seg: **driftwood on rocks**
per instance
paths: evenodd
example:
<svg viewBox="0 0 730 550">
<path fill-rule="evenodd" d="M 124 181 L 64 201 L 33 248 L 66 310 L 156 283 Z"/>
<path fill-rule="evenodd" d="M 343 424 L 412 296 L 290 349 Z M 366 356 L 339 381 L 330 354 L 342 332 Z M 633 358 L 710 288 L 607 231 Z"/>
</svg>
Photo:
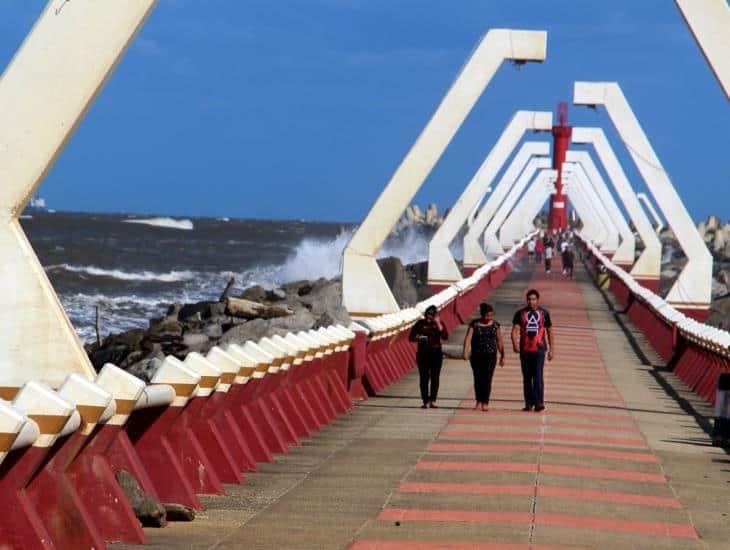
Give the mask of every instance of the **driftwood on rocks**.
<svg viewBox="0 0 730 550">
<path fill-rule="evenodd" d="M 248 319 L 268 319 L 288 316 L 294 313 L 291 309 L 285 306 L 273 305 L 269 305 L 240 298 L 227 297 L 226 300 L 226 309 L 227 313 L 233 316 Z"/>
<path fill-rule="evenodd" d="M 219 302 L 225 302 L 225 301 L 228 297 L 235 284 L 235 278 L 231 277 L 228 282 L 224 290 L 219 299 Z"/>
</svg>

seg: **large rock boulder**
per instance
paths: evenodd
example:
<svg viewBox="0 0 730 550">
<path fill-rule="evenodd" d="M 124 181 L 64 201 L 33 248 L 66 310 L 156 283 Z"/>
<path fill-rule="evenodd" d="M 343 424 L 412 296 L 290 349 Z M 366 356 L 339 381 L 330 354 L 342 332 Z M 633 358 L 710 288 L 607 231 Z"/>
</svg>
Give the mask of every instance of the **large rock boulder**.
<svg viewBox="0 0 730 550">
<path fill-rule="evenodd" d="M 442 220 L 439 216 L 438 208 L 436 204 L 432 203 L 428 205 L 425 215 L 425 224 L 433 226 L 440 225 Z"/>
<path fill-rule="evenodd" d="M 177 315 L 178 320 L 185 322 L 190 322 L 203 321 L 217 318 L 225 314 L 225 304 L 220 302 L 205 301 L 196 303 L 183 305 L 179 309 Z"/>
<path fill-rule="evenodd" d="M 338 279 L 328 280 L 323 278 L 316 281 L 307 292 L 299 297 L 300 302 L 316 319 L 326 312 L 333 316 L 341 315 L 342 309 L 342 282 Z"/>
<path fill-rule="evenodd" d="M 150 527 L 162 527 L 166 525 L 166 520 L 167 516 L 165 507 L 142 489 L 134 476 L 125 470 L 118 470 L 115 475 L 117 481 L 135 515 L 143 526 Z"/>
<path fill-rule="evenodd" d="M 267 290 L 260 285 L 253 285 L 243 291 L 243 293 L 239 296 L 240 298 L 256 302 L 260 302 L 266 300 Z"/>
<path fill-rule="evenodd" d="M 165 354 L 160 351 L 149 355 L 138 361 L 126 367 L 127 372 L 135 376 L 148 383 L 149 383 L 165 359 Z"/>
<path fill-rule="evenodd" d="M 394 257 L 390 257 L 378 260 L 378 264 L 389 287 L 400 307 L 408 307 L 414 305 L 418 302 L 418 291 L 410 274 L 399 259 Z"/>
<path fill-rule="evenodd" d="M 258 340 L 267 335 L 269 326 L 267 320 L 261 319 L 254 319 L 243 324 L 237 325 L 226 331 L 218 341 L 218 345 L 224 347 L 231 343 L 239 344 L 249 340 Z"/>
<path fill-rule="evenodd" d="M 711 313 L 708 319 L 708 324 L 712 325 L 725 330 L 730 330 L 730 295 L 713 300 L 711 307 Z"/>
<path fill-rule="evenodd" d="M 710 215 L 707 220 L 706 227 L 707 231 L 715 232 L 721 228 L 721 221 L 718 217 L 714 215 Z"/>
<path fill-rule="evenodd" d="M 302 307 L 296 310 L 292 316 L 273 319 L 268 322 L 267 335 L 284 335 L 291 332 L 296 332 L 313 328 L 315 324 L 315 316 L 308 310 Z M 327 315 L 326 311 L 319 315 Z"/>
</svg>

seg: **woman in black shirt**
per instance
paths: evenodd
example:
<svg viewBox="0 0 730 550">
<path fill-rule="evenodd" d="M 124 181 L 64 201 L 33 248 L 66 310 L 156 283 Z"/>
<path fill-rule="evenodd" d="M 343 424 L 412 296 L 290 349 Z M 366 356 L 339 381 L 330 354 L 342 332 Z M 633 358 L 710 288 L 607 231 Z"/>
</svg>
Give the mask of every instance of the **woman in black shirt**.
<svg viewBox="0 0 730 550">
<path fill-rule="evenodd" d="M 442 354 L 441 341 L 448 339 L 448 334 L 444 324 L 439 318 L 437 308 L 431 304 L 425 311 L 424 318 L 415 323 L 409 334 L 409 341 L 418 343 L 416 359 L 419 372 L 421 398 L 423 402 L 422 408 L 437 408 L 436 402 L 439 386 L 439 381 L 443 358 Z"/>
<path fill-rule="evenodd" d="M 487 411 L 491 390 L 492 380 L 497 361 L 497 351 L 500 355 L 499 362 L 500 366 L 504 366 L 504 347 L 499 323 L 494 320 L 494 311 L 491 305 L 482 302 L 480 306 L 480 318 L 471 322 L 467 331 L 464 342 L 464 359 L 469 360 L 473 371 L 475 396 L 476 403 L 475 410 Z"/>
</svg>

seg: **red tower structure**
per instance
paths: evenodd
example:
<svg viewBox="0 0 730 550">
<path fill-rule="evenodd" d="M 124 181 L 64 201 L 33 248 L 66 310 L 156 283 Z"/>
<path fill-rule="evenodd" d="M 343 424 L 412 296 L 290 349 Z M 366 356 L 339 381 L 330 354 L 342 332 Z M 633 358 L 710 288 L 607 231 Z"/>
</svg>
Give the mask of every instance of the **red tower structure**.
<svg viewBox="0 0 730 550">
<path fill-rule="evenodd" d="M 565 160 L 572 133 L 572 126 L 567 125 L 568 119 L 568 106 L 566 102 L 560 102 L 558 105 L 558 117 L 559 125 L 553 126 L 552 130 L 553 140 L 553 169 L 557 170 L 557 178 L 555 183 L 556 193 L 551 197 L 548 221 L 548 227 L 550 231 L 558 230 L 567 228 L 567 204 L 566 197 L 563 193 L 562 170 L 562 166 Z"/>
</svg>

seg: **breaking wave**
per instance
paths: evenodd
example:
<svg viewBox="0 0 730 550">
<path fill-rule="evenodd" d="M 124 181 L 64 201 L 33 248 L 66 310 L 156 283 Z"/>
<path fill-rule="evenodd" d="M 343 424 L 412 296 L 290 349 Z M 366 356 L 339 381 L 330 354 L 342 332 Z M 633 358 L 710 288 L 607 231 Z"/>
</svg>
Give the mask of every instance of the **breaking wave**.
<svg viewBox="0 0 730 550">
<path fill-rule="evenodd" d="M 172 271 L 165 273 L 157 273 L 149 271 L 129 272 L 116 269 L 105 269 L 94 266 L 80 266 L 65 264 L 59 264 L 46 267 L 46 271 L 63 270 L 75 273 L 80 273 L 97 277 L 104 277 L 116 279 L 124 281 L 150 281 L 167 283 L 184 282 L 195 278 L 195 273 L 187 270 L 181 271 Z"/>
<path fill-rule="evenodd" d="M 127 219 L 122 221 L 125 223 L 129 223 L 147 225 L 164 228 L 183 230 L 194 230 L 194 225 L 192 221 L 188 219 L 177 220 L 169 217 L 154 217 L 156 218 L 142 219 Z"/>
</svg>

